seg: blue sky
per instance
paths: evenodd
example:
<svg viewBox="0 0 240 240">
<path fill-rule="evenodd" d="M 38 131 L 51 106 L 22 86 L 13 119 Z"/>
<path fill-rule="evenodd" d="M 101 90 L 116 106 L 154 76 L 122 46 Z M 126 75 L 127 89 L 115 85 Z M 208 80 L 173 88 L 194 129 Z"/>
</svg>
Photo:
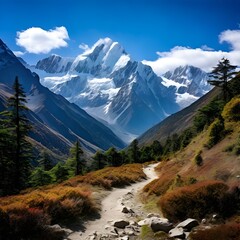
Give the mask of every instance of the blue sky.
<svg viewBox="0 0 240 240">
<path fill-rule="evenodd" d="M 219 42 L 219 35 L 226 30 L 232 30 L 239 31 L 240 17 L 239 11 L 240 7 L 240 0 L 115 0 L 44 0 L 1 0 L 0 29 L 0 37 L 13 51 L 20 51 L 24 53 L 23 58 L 31 64 L 36 63 L 37 60 L 53 53 L 61 55 L 74 57 L 83 52 L 78 46 L 83 43 L 91 46 L 100 38 L 109 37 L 116 41 L 120 42 L 129 54 L 136 60 L 148 60 L 149 63 L 157 60 L 162 55 L 155 52 L 169 52 L 177 46 L 186 47 L 193 49 L 200 48 L 207 50 L 229 52 L 233 46 L 230 42 L 223 39 L 222 43 Z M 53 45 L 51 50 L 46 54 L 38 53 L 30 53 L 23 45 L 19 47 L 16 43 L 17 32 L 23 32 L 30 28 L 37 27 L 46 31 L 53 30 L 62 26 L 66 29 L 63 40 L 66 44 L 62 43 L 58 43 L 60 47 L 55 50 Z"/>
</svg>

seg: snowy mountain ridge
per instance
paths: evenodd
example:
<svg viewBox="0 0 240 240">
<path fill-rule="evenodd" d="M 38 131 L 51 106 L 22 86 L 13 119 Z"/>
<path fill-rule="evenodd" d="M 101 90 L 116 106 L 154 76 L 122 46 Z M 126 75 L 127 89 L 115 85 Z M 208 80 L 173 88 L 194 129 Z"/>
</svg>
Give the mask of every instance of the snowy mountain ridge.
<svg viewBox="0 0 240 240">
<path fill-rule="evenodd" d="M 140 62 L 132 60 L 130 56 L 118 42 L 114 42 L 109 38 L 99 40 L 82 54 L 73 59 L 53 55 L 38 62 L 35 69 L 31 69 L 37 72 L 40 76 L 42 84 L 54 92 L 60 94 L 70 101 L 76 104 L 85 110 L 91 115 L 104 123 L 112 129 L 116 133 L 120 134 L 125 141 L 131 141 L 131 140 L 171 114 L 190 104 L 206 92 L 208 88 L 205 88 L 206 80 L 205 74 L 202 70 L 189 66 L 181 67 L 173 72 L 168 72 L 162 77 L 156 75 L 153 71 L 151 67 Z"/>
</svg>

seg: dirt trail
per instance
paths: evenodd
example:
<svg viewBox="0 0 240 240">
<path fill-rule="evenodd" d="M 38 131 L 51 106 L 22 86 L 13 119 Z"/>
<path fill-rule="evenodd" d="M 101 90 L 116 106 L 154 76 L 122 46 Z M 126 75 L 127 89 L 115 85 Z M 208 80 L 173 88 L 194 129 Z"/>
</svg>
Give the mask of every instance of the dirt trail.
<svg viewBox="0 0 240 240">
<path fill-rule="evenodd" d="M 75 232 L 68 236 L 68 239 L 73 240 L 77 240 L 81 239 L 82 240 L 89 239 L 89 236 L 93 235 L 94 232 L 103 234 L 107 233 L 108 229 L 114 221 L 121 219 L 130 219 L 126 214 L 122 213 L 123 205 L 128 207 L 132 209 L 136 213 L 140 214 L 141 208 L 141 204 L 137 199 L 137 195 L 138 191 L 142 189 L 146 184 L 150 182 L 154 179 L 157 178 L 157 174 L 155 173 L 154 169 L 157 164 L 152 164 L 143 169 L 148 179 L 131 185 L 124 188 L 117 188 L 113 189 L 111 193 L 107 197 L 103 199 L 102 204 L 101 218 L 97 219 L 93 221 L 88 221 L 85 226 L 86 228 L 85 232 Z"/>
</svg>

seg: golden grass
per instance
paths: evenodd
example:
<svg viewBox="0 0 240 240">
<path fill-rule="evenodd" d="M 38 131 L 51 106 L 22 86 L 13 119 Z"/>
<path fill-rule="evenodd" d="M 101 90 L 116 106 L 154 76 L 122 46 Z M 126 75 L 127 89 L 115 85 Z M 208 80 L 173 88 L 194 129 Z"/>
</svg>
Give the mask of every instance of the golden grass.
<svg viewBox="0 0 240 240">
<path fill-rule="evenodd" d="M 94 186 L 98 186 L 102 187 L 106 189 L 110 189 L 113 187 L 122 187 L 141 180 L 146 178 L 146 176 L 143 171 L 143 166 L 140 164 L 128 164 L 118 167 L 109 167 L 93 172 L 91 172 L 83 176 L 76 177 L 69 180 L 62 184 L 66 185 L 75 186 L 76 186 L 80 183 L 84 183 L 89 184 Z"/>
</svg>

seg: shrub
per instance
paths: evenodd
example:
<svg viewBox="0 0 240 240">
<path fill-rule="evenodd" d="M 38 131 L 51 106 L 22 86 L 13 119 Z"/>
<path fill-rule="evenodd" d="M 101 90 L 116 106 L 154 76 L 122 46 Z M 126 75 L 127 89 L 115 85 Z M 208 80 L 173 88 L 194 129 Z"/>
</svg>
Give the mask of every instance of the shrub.
<svg viewBox="0 0 240 240">
<path fill-rule="evenodd" d="M 143 189 L 144 192 L 148 193 L 148 195 L 154 194 L 158 196 L 159 196 L 167 192 L 170 187 L 173 183 L 175 178 L 167 176 L 164 176 L 154 180 L 145 186 Z"/>
<path fill-rule="evenodd" d="M 223 224 L 209 228 L 200 229 L 195 231 L 191 232 L 190 236 L 189 236 L 191 240 L 240 240 L 240 223 L 226 223 L 228 224 Z"/>
<path fill-rule="evenodd" d="M 11 234 L 10 239 L 46 239 L 52 240 L 57 239 L 61 239 L 61 233 L 53 231 L 48 225 L 49 224 L 65 222 L 70 222 L 77 217 L 84 216 L 88 214 L 95 213 L 97 209 L 90 197 L 92 192 L 85 187 L 72 188 L 74 187 L 60 185 L 60 186 L 51 187 L 39 190 L 36 190 L 20 195 L 2 198 L 0 202 L 0 240 L 2 235 L 6 237 L 5 233 Z"/>
<path fill-rule="evenodd" d="M 205 181 L 183 187 L 176 188 L 161 197 L 158 203 L 164 215 L 168 218 L 174 221 L 183 220 L 189 217 L 194 218 L 201 219 L 207 214 L 214 213 L 218 213 L 224 215 L 224 216 L 230 214 L 236 210 L 236 201 L 233 195 L 227 193 L 228 189 L 228 186 L 222 182 L 218 181 Z M 231 202 L 231 205 L 223 204 L 227 202 Z"/>
<path fill-rule="evenodd" d="M 236 97 L 234 98 L 227 103 L 224 108 L 222 114 L 223 118 L 228 121 L 239 121 L 240 119 L 240 97 Z"/>
<path fill-rule="evenodd" d="M 207 145 L 210 148 L 214 146 L 216 144 L 223 138 L 225 131 L 224 132 L 225 126 L 224 128 L 224 123 L 223 119 L 217 119 L 210 125 L 209 130 L 209 139 Z"/>
<path fill-rule="evenodd" d="M 201 151 L 199 151 L 196 156 L 195 155 L 194 162 L 195 162 L 197 166 L 202 166 L 203 162 L 202 156 L 201 155 Z"/>
<path fill-rule="evenodd" d="M 222 100 L 214 99 L 208 104 L 201 108 L 196 115 L 194 119 L 194 126 L 198 133 L 199 132 L 203 130 L 205 126 L 209 126 L 214 120 L 215 118 L 220 116 L 223 108 L 224 107 L 224 103 Z"/>
<path fill-rule="evenodd" d="M 1 214 L 1 224 L 3 220 L 4 225 L 2 226 L 1 227 L 0 236 L 4 236 L 6 240 L 7 239 L 39 239 L 41 238 L 36 238 L 40 235 L 42 235 L 42 233 L 46 231 L 47 226 L 50 222 L 50 219 L 47 214 L 45 214 L 42 210 L 35 208 L 21 208 L 23 207 L 19 208 L 8 209 L 8 211 L 3 214 Z"/>
</svg>

